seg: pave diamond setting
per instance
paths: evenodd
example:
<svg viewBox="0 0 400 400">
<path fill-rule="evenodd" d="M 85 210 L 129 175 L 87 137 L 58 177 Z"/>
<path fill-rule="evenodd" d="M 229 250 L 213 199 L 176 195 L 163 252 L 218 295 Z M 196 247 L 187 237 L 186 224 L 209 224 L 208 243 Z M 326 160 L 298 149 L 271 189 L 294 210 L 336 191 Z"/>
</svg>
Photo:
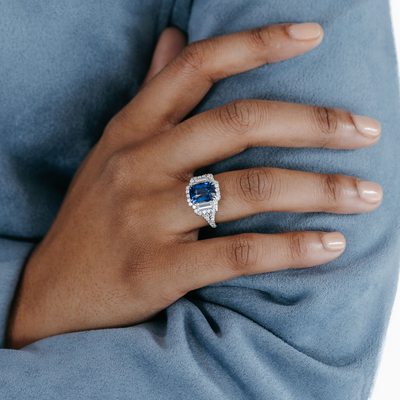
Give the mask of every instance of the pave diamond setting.
<svg viewBox="0 0 400 400">
<path fill-rule="evenodd" d="M 216 228 L 215 219 L 215 214 L 218 209 L 218 202 L 221 198 L 220 194 L 219 183 L 214 178 L 212 174 L 203 175 L 191 178 L 189 184 L 186 188 L 186 195 L 188 204 L 191 206 L 196 214 L 205 218 L 212 228 Z"/>
</svg>

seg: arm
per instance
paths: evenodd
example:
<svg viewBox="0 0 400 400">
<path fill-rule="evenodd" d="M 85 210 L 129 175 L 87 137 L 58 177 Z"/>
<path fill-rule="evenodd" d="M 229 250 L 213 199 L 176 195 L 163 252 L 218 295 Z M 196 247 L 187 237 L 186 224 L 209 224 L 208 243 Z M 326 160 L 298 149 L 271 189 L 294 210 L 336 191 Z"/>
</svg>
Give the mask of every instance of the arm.
<svg viewBox="0 0 400 400">
<path fill-rule="evenodd" d="M 341 360 L 336 364 L 321 360 L 318 353 L 322 346 L 314 346 L 315 353 L 311 354 L 289 339 L 304 339 L 298 328 L 309 328 L 305 323 L 290 326 L 290 320 L 286 320 L 294 333 L 278 335 L 279 324 L 266 325 L 290 310 L 291 318 L 316 312 L 312 307 L 320 291 L 320 284 L 331 285 L 327 277 L 330 270 L 323 266 L 310 276 L 303 270 L 242 278 L 198 291 L 191 300 L 189 296 L 178 301 L 168 308 L 166 314 L 167 320 L 162 319 L 125 329 L 80 333 L 47 339 L 30 346 L 17 354 L 4 358 L 7 369 L 4 379 L 5 387 L 11 388 L 12 378 L 24 370 L 41 370 L 35 380 L 41 393 L 54 394 L 62 379 L 69 378 L 76 380 L 77 384 L 72 390 L 81 390 L 86 385 L 94 395 L 97 390 L 115 389 L 116 383 L 119 390 L 130 390 L 134 387 L 138 396 L 148 398 L 155 397 L 186 398 L 188 391 L 195 398 L 234 398 L 259 396 L 263 398 L 297 398 L 301 395 L 338 394 L 337 387 L 349 382 L 343 397 L 353 395 L 358 371 L 349 367 L 350 363 L 343 367 Z M 85 371 L 90 371 L 90 376 L 86 382 L 79 379 Z M 329 325 L 324 311 L 319 314 L 325 326 Z M 106 371 L 102 369 L 104 359 L 111 359 Z M 12 390 L 26 393 L 27 385 Z M 320 221 L 314 221 L 316 228 L 322 229 Z M 157 370 L 157 382 L 154 381 L 153 371 Z M 307 330 L 307 337 L 312 337 L 313 331 Z M 290 229 L 296 226 L 290 220 Z M 316 376 L 312 386 L 309 380 Z M 102 385 L 97 384 L 100 375 Z M 63 369 L 62 365 L 68 365 L 68 369 Z M 111 344 L 118 342 L 117 348 Z"/>
</svg>

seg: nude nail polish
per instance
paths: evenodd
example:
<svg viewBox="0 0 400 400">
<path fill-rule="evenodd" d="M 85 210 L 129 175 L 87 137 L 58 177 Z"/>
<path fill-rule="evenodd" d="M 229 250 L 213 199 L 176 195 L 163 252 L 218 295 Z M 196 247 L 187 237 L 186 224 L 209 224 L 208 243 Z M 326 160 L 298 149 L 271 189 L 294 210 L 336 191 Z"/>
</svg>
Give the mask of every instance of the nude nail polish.
<svg viewBox="0 0 400 400">
<path fill-rule="evenodd" d="M 377 183 L 365 181 L 363 180 L 357 180 L 357 186 L 358 192 L 360 196 L 364 201 L 368 203 L 373 204 L 380 202 L 383 196 L 383 192 L 381 187 Z"/>
<path fill-rule="evenodd" d="M 316 23 L 303 23 L 301 24 L 294 24 L 287 27 L 287 31 L 290 36 L 294 39 L 299 40 L 310 40 L 318 38 L 322 34 L 322 29 L 320 25 Z"/>
<path fill-rule="evenodd" d="M 351 114 L 351 116 L 353 120 L 357 130 L 363 135 L 369 138 L 375 138 L 379 136 L 381 132 L 381 127 L 380 123 L 376 120 L 368 117 Z"/>
<path fill-rule="evenodd" d="M 337 232 L 334 232 L 330 233 L 324 233 L 320 236 L 322 236 L 322 243 L 326 250 L 331 251 L 340 251 L 344 249 L 346 245 L 346 243 L 345 239 L 343 235 Z"/>
</svg>

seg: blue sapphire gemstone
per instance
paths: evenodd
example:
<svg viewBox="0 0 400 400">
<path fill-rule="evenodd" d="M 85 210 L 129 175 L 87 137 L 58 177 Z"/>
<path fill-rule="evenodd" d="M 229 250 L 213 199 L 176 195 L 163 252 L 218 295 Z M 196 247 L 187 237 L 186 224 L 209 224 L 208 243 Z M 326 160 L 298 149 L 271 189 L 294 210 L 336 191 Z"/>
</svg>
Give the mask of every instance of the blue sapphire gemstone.
<svg viewBox="0 0 400 400">
<path fill-rule="evenodd" d="M 203 183 L 198 183 L 191 186 L 190 189 L 190 196 L 192 203 L 196 204 L 197 203 L 208 202 L 213 200 L 216 195 L 216 192 L 215 187 L 212 183 L 208 182 L 201 182 Z"/>
</svg>

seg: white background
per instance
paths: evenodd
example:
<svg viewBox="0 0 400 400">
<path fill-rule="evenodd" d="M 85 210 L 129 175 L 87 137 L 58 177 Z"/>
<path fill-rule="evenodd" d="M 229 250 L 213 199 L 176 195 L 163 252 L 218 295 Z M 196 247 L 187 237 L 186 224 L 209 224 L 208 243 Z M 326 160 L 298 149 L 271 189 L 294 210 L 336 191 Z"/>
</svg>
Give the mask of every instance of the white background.
<svg viewBox="0 0 400 400">
<path fill-rule="evenodd" d="M 400 400 L 400 282 L 394 307 L 392 311 L 392 315 L 384 347 L 381 363 L 379 368 L 374 390 L 372 395 L 371 400 Z M 400 61 L 400 0 L 391 0 L 393 26 L 398 57 L 398 61 Z M 400 181 L 394 184 L 400 185 Z"/>
</svg>

